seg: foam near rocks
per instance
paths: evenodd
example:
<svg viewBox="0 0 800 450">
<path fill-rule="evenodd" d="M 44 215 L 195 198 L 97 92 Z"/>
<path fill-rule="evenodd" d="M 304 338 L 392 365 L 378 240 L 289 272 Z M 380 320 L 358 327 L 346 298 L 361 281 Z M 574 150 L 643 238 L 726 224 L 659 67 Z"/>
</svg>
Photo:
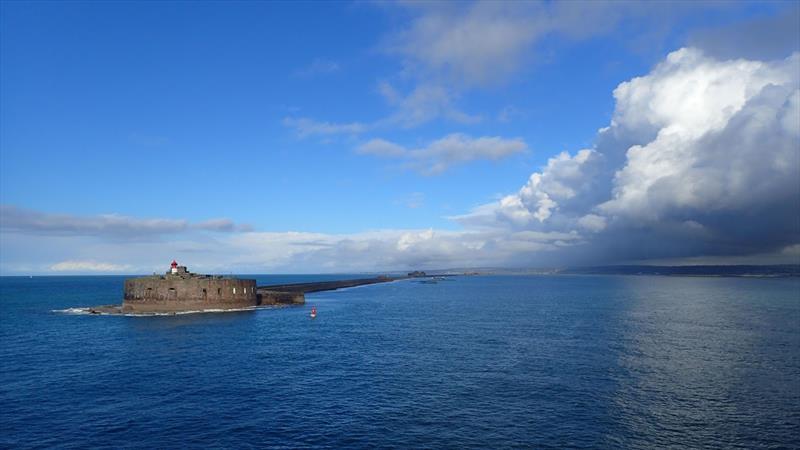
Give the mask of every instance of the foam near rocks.
<svg viewBox="0 0 800 450">
<path fill-rule="evenodd" d="M 281 307 L 286 305 L 268 305 L 264 306 L 260 306 L 224 309 L 216 308 L 197 310 L 193 310 L 170 312 L 144 312 L 140 313 L 132 312 L 122 312 L 121 308 L 117 307 L 110 309 L 100 309 L 89 307 L 59 309 L 51 310 L 51 312 L 56 313 L 74 315 L 107 315 L 131 317 L 141 317 L 172 316 L 194 314 L 237 312 L 252 311 L 264 309 L 272 309 Z"/>
<path fill-rule="evenodd" d="M 52 310 L 50 311 L 54 313 L 71 314 L 75 315 L 92 314 L 89 312 L 89 308 L 68 308 L 64 309 L 58 309 Z"/>
</svg>

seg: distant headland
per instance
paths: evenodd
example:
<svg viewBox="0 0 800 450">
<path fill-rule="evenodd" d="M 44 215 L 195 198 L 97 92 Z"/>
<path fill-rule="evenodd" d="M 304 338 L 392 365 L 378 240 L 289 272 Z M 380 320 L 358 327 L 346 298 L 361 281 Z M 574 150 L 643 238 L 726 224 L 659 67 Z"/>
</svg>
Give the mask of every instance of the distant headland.
<svg viewBox="0 0 800 450">
<path fill-rule="evenodd" d="M 783 264 L 779 265 L 689 265 L 673 266 L 639 265 L 582 266 L 559 268 L 520 268 L 516 269 L 504 268 L 456 269 L 449 269 L 453 271 L 458 270 L 470 275 L 634 275 L 708 277 L 742 277 L 767 278 L 800 277 L 800 264 Z"/>
</svg>

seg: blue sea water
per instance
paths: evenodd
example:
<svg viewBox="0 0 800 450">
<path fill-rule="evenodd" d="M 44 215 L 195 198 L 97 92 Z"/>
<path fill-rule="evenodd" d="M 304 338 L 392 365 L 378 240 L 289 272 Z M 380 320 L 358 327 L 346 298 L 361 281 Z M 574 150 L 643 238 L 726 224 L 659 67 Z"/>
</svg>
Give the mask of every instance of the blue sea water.
<svg viewBox="0 0 800 450">
<path fill-rule="evenodd" d="M 308 295 L 306 306 L 241 312 L 154 317 L 69 315 L 52 310 L 120 302 L 123 277 L 0 278 L 0 447 L 124 448 L 251 447 L 311 448 L 474 448 L 543 447 L 648 448 L 671 446 L 731 448 L 788 448 L 800 446 L 800 280 L 610 276 L 480 276 L 428 284 L 404 281 Z M 259 285 L 333 277 L 259 277 Z M 312 304 L 320 311 L 316 320 L 307 317 Z"/>
</svg>

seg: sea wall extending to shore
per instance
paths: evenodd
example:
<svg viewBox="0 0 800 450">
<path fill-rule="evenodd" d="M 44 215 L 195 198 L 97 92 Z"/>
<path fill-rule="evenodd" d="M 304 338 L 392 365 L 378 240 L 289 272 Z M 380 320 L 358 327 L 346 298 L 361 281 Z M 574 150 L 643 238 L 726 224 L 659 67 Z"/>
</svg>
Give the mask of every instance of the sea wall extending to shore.
<svg viewBox="0 0 800 450">
<path fill-rule="evenodd" d="M 302 283 L 264 286 L 258 287 L 259 291 L 264 290 L 287 292 L 311 293 L 315 292 L 326 291 L 372 284 L 388 282 L 406 278 L 408 277 L 394 277 L 380 276 L 373 278 L 369 278 L 329 281 Z"/>
<path fill-rule="evenodd" d="M 264 286 L 258 287 L 258 295 L 259 305 L 278 305 L 305 304 L 305 294 L 310 293 L 331 290 L 385 282 L 396 280 L 398 278 L 392 278 L 383 276 L 374 278 L 346 280 L 289 284 Z"/>
<path fill-rule="evenodd" d="M 305 303 L 305 297 L 303 292 L 293 291 L 278 291 L 269 289 L 259 288 L 257 289 L 258 306 L 283 305 L 297 305 Z"/>
</svg>

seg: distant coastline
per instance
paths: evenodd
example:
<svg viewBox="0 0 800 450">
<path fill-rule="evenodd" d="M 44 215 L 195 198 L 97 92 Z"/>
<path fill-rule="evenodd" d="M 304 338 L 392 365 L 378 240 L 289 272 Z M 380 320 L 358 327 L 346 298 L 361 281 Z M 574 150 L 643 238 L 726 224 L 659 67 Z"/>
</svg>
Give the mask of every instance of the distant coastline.
<svg viewBox="0 0 800 450">
<path fill-rule="evenodd" d="M 782 264 L 780 265 L 677 265 L 673 266 L 661 265 L 618 265 L 596 266 L 579 266 L 555 268 L 468 268 L 428 269 L 425 273 L 429 276 L 466 275 L 470 276 L 493 275 L 636 275 L 730 277 L 756 277 L 767 278 L 800 277 L 800 264 Z M 386 271 L 384 272 L 364 272 L 350 278 L 336 279 L 329 278 L 339 275 L 346 276 L 355 275 L 348 273 L 282 274 L 287 275 L 322 276 L 327 278 L 318 282 L 336 282 L 366 278 L 376 278 L 382 275 L 391 279 L 407 278 L 403 271 Z M 27 275 L 0 275 L 0 278 L 67 277 L 127 277 L 142 276 L 146 274 L 29 274 Z M 254 274 L 235 274 L 239 277 L 253 277 L 265 274 L 252 273 Z M 268 286 L 259 286 L 260 290 Z"/>
<path fill-rule="evenodd" d="M 528 269 L 462 269 L 465 274 L 476 275 L 633 275 L 666 276 L 715 277 L 783 278 L 788 277 L 800 277 L 800 264 L 785 264 L 783 265 L 694 265 L 672 266 L 634 265 L 587 266 L 579 267 Z"/>
</svg>

